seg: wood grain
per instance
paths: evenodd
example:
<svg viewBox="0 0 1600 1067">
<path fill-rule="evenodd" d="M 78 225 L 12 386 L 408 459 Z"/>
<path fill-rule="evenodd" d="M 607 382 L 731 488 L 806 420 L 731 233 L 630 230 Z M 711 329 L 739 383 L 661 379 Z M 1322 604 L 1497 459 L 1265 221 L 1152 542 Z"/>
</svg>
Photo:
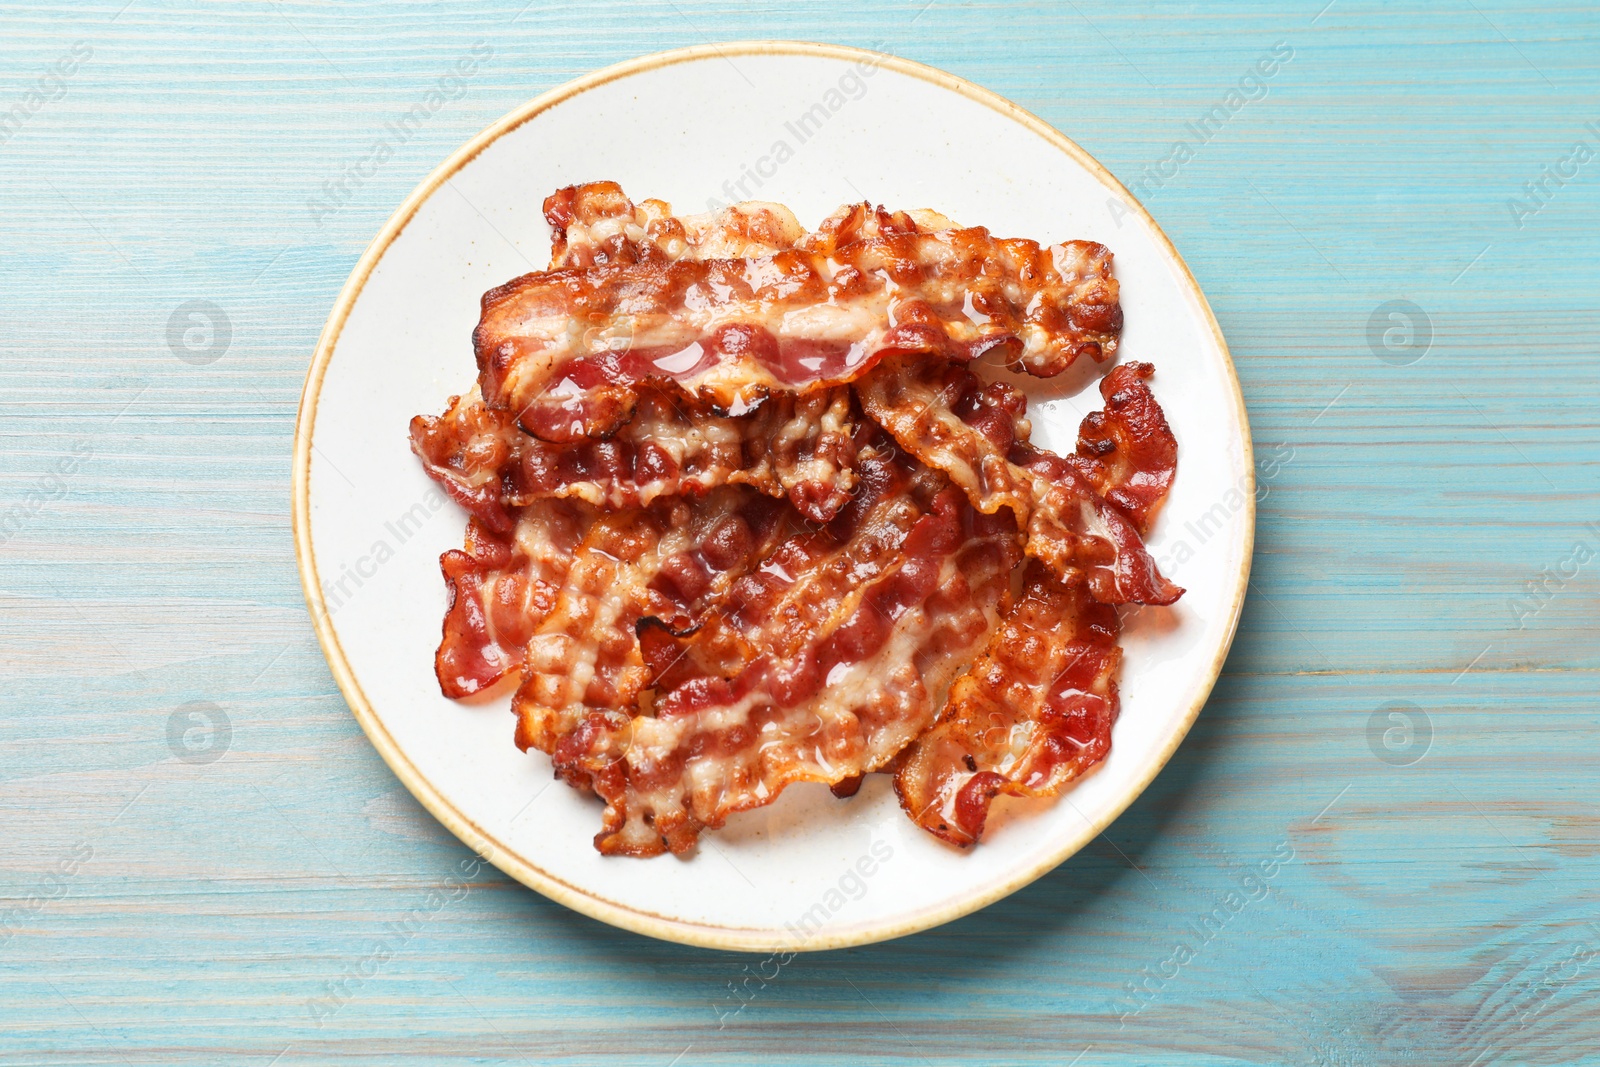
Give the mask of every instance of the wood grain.
<svg viewBox="0 0 1600 1067">
<path fill-rule="evenodd" d="M 1600 556 L 1551 581 L 1581 542 L 1600 552 L 1600 195 L 1600 14 L 1583 2 L 1044 4 L 541 3 L 418 5 L 19 0 L 0 13 L 0 113 L 18 104 L 79 41 L 93 51 L 0 145 L 0 512 L 20 506 L 1 547 L 0 1059 L 9 1064 L 338 1063 L 785 1064 L 1575 1064 L 1600 1062 L 1600 828 L 1593 766 L 1600 749 Z M 360 734 L 328 676 L 300 601 L 288 528 L 289 457 L 301 378 L 328 308 L 365 243 L 408 190 L 457 144 L 521 101 L 598 66 L 667 47 L 752 36 L 805 38 L 884 48 L 970 78 L 1041 114 L 1133 184 L 1273 45 L 1294 51 L 1256 98 L 1145 199 L 1208 291 L 1240 368 L 1269 492 L 1261 507 L 1252 595 L 1226 672 L 1192 736 L 1154 785 L 1102 839 L 1024 892 L 951 926 L 885 945 L 798 958 L 742 999 L 732 993 L 763 961 L 654 943 L 583 919 L 496 875 L 481 877 L 437 911 L 427 904 L 467 853 L 403 792 Z M 319 225 L 306 204 L 476 41 L 492 42 L 495 59 Z M 212 301 L 232 330 L 225 353 L 207 365 L 175 358 L 168 318 L 186 300 Z M 1368 318 L 1392 299 L 1420 307 L 1432 340 L 1403 366 L 1374 354 Z M 230 736 L 210 764 L 176 758 L 168 723 L 195 702 L 226 716 Z M 1584 140 L 1598 155 L 1518 224 L 1507 203 Z M 1420 762 L 1381 744 L 1395 701 L 1431 734 Z"/>
</svg>

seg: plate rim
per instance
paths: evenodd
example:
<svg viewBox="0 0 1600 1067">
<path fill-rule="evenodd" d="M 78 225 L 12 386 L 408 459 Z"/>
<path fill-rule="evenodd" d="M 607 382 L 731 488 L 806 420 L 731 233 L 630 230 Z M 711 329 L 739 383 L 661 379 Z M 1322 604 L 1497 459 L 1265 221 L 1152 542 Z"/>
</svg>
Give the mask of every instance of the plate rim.
<svg viewBox="0 0 1600 1067">
<path fill-rule="evenodd" d="M 291 515 L 298 574 L 317 638 L 335 681 L 362 730 L 392 772 L 429 813 L 482 858 L 531 889 L 583 915 L 638 934 L 691 946 L 729 951 L 824 951 L 885 941 L 943 925 L 1003 899 L 1058 867 L 1097 836 L 1142 795 L 1182 743 L 1212 692 L 1235 637 L 1252 568 L 1256 512 L 1256 488 L 1251 427 L 1233 358 L 1209 302 L 1178 250 L 1142 204 L 1097 160 L 1059 130 L 999 94 L 945 71 L 897 56 L 851 46 L 792 40 L 753 40 L 704 44 L 654 53 L 610 65 L 565 83 L 518 106 L 455 150 L 409 193 L 366 248 L 337 297 L 319 337 L 298 405 L 291 482 Z M 436 189 L 497 140 L 554 106 L 615 80 L 681 63 L 739 55 L 778 54 L 867 62 L 951 90 L 1022 125 L 1072 158 L 1139 215 L 1179 268 L 1182 282 L 1195 298 L 1221 354 L 1242 435 L 1246 505 L 1243 552 L 1228 611 L 1225 636 L 1191 706 L 1147 773 L 1123 794 L 1108 813 L 1030 867 L 934 910 L 811 938 L 800 944 L 762 928 L 720 926 L 665 916 L 610 901 L 544 871 L 494 838 L 439 792 L 395 742 L 369 702 L 341 646 L 322 595 L 311 536 L 310 465 L 320 389 L 348 316 L 378 262 Z"/>
</svg>

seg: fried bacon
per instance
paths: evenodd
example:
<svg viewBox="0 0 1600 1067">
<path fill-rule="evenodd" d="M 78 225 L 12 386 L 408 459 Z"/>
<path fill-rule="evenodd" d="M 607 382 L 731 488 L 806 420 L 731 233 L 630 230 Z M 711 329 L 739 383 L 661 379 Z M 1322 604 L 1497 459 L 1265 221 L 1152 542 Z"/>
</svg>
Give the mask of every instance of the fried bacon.
<svg viewBox="0 0 1600 1067">
<path fill-rule="evenodd" d="M 1144 447 L 1134 433 L 1160 417 L 1159 407 L 1130 400 L 1112 409 L 1111 414 L 1084 420 L 1115 435 L 1104 459 L 1072 461 L 1031 445 L 1024 397 L 1003 381 L 986 385 L 967 369 L 957 365 L 898 359 L 877 366 L 855 386 L 864 410 L 919 460 L 948 475 L 983 513 L 1009 509 L 1026 532 L 1028 554 L 1049 564 L 1063 578 L 1084 574 L 1095 597 L 1106 603 L 1171 604 L 1183 591 L 1160 575 L 1133 522 L 1098 492 L 1085 473 L 1097 476 L 1103 486 L 1143 502 L 1142 515 L 1159 501 L 1171 479 L 1176 445 L 1169 454 L 1159 443 Z M 1146 390 L 1138 371 L 1117 395 Z M 1149 478 L 1143 478 L 1138 462 L 1153 455 L 1159 462 Z M 1140 408 L 1140 423 L 1122 416 L 1129 408 Z M 1159 428 L 1172 438 L 1163 418 Z"/>
<path fill-rule="evenodd" d="M 1155 371 L 1149 363 L 1133 363 L 1116 366 L 1101 382 L 1099 387 L 1106 406 L 1102 411 L 1092 412 L 1081 421 L 1075 454 L 1066 458 L 1106 500 L 1120 508 L 1141 534 L 1147 533 L 1154 514 L 1168 493 L 1176 474 L 1177 442 L 1160 407 L 1145 382 Z"/>
<path fill-rule="evenodd" d="M 846 208 L 823 231 L 766 255 L 699 259 L 648 234 L 670 230 L 669 222 L 630 212 L 619 190 L 572 192 L 571 204 L 556 194 L 551 212 L 558 234 L 557 263 L 587 263 L 522 276 L 485 294 L 474 342 L 483 394 L 490 407 L 515 413 L 522 427 L 545 440 L 561 442 L 611 433 L 631 415 L 641 383 L 667 379 L 731 414 L 744 412 L 766 395 L 852 381 L 888 352 L 968 361 L 988 355 L 1039 376 L 1055 375 L 1083 354 L 1100 361 L 1115 353 L 1122 317 L 1108 249 L 1088 241 L 1045 246 L 1029 240 L 993 238 L 983 227 L 924 231 L 910 214 Z M 789 231 L 774 224 L 773 240 L 787 239 Z M 950 221 L 921 212 L 928 224 Z"/>
<path fill-rule="evenodd" d="M 793 247 L 806 233 L 789 209 L 777 203 L 745 202 L 714 212 L 675 219 L 668 204 L 658 200 L 646 200 L 636 207 L 615 182 L 603 181 L 563 188 L 545 199 L 543 210 L 553 232 L 552 270 L 655 260 L 747 258 L 772 254 Z"/>
<path fill-rule="evenodd" d="M 523 662 L 525 646 L 534 629 L 554 605 L 558 591 L 564 583 L 576 548 L 594 520 L 594 513 L 580 504 L 556 501 L 544 507 L 523 511 L 511 525 L 510 535 L 500 533 L 476 517 L 469 522 L 464 550 L 446 551 L 440 561 L 449 595 L 441 642 L 435 657 L 436 676 L 445 695 L 456 699 L 488 689 Z"/>
<path fill-rule="evenodd" d="M 869 203 L 843 205 L 821 223 L 815 233 L 804 236 L 799 243 L 811 251 L 829 255 L 857 241 L 911 234 L 961 230 L 961 226 L 942 214 L 928 210 L 890 211 L 881 206 L 874 207 Z"/>
<path fill-rule="evenodd" d="M 995 796 L 1050 797 L 1106 757 L 1117 712 L 1118 604 L 1170 604 L 1184 592 L 1161 575 L 1142 541 L 1176 476 L 1177 442 L 1148 386 L 1149 364 L 1117 366 L 1100 383 L 1105 407 L 1082 420 L 1075 453 L 1061 457 L 1032 443 L 1025 399 L 1011 384 L 983 382 L 970 366 L 979 359 L 1048 378 L 1084 356 L 1100 362 L 1116 354 L 1122 318 L 1109 250 L 1095 243 L 1004 240 L 931 212 L 846 204 L 809 234 L 783 205 L 750 202 L 680 218 L 661 200 L 631 201 L 613 181 L 558 189 L 543 205 L 554 236 L 551 266 L 486 293 L 474 339 L 480 384 L 438 416 L 412 420 L 412 446 L 427 471 L 471 516 L 465 547 L 440 559 L 451 595 L 435 669 L 447 696 L 478 694 L 518 670 L 516 744 L 548 753 L 558 776 L 606 803 L 596 849 L 610 855 L 681 854 L 735 813 L 772 803 L 790 783 L 815 781 L 848 798 L 871 771 L 893 772 L 901 805 L 920 827 L 960 848 L 979 841 Z"/>
<path fill-rule="evenodd" d="M 1082 579 L 1066 583 L 1036 561 L 1028 566 L 1021 598 L 1012 606 L 972 669 L 955 682 L 940 722 L 912 743 L 895 776 L 895 788 L 905 811 L 915 823 L 947 842 L 966 848 L 981 838 L 991 801 L 1000 793 L 1020 797 L 1050 797 L 1108 755 L 1119 699 L 1114 678 L 1120 659 L 1118 618 L 1115 609 L 1094 599 Z"/>
<path fill-rule="evenodd" d="M 932 721 L 954 676 L 990 633 L 1017 557 L 1015 525 L 1008 516 L 986 516 L 973 510 L 958 491 L 905 469 L 883 464 L 864 474 L 861 496 L 829 528 L 789 540 L 737 582 L 729 606 L 694 633 L 677 637 L 656 628 L 646 650 L 657 688 L 652 715 L 591 721 L 556 749 L 557 770 L 570 780 L 593 788 L 608 804 L 596 846 L 605 854 L 643 855 L 687 851 L 703 828 L 721 826 L 730 814 L 771 803 L 787 785 L 803 780 L 839 785 L 883 766 Z"/>
<path fill-rule="evenodd" d="M 508 532 L 516 508 L 549 498 L 576 498 L 606 509 L 642 507 L 666 495 L 699 495 L 726 484 L 750 485 L 772 496 L 787 496 L 800 512 L 818 523 L 830 520 L 853 490 L 857 423 L 847 388 L 774 396 L 749 415 L 718 417 L 668 383 L 642 386 L 634 416 L 611 437 L 555 445 L 525 434 L 508 414 L 485 407 L 475 392 L 455 399 L 441 417 L 416 416 L 411 423 L 412 449 L 448 494 L 493 531 Z"/>
<path fill-rule="evenodd" d="M 680 630 L 690 630 L 724 597 L 747 563 L 796 527 L 794 514 L 781 503 L 747 488 L 728 486 L 695 503 L 679 498 L 665 498 L 648 508 L 602 514 L 576 549 L 565 581 L 527 641 L 522 684 L 513 698 L 518 746 L 549 751 L 591 713 L 627 717 L 648 677 L 637 637 L 637 623 L 647 615 Z"/>
<path fill-rule="evenodd" d="M 504 413 L 486 408 L 474 388 L 468 395 L 451 397 L 445 413 L 439 416 L 416 415 L 410 422 L 411 447 L 429 476 L 481 525 L 498 534 L 508 534 L 514 525 L 506 480 L 515 477 L 520 465 L 521 433 Z"/>
</svg>

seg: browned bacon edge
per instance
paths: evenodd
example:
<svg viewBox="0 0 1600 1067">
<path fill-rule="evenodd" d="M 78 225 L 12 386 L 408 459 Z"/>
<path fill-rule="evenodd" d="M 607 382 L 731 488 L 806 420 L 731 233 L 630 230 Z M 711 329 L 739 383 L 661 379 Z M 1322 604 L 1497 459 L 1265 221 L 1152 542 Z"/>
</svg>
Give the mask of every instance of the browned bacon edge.
<svg viewBox="0 0 1600 1067">
<path fill-rule="evenodd" d="M 509 535 L 493 529 L 476 517 L 469 521 L 464 549 L 445 552 L 439 561 L 447 584 L 448 602 L 435 661 L 436 676 L 444 695 L 457 699 L 486 690 L 523 663 L 525 645 L 539 621 L 551 609 L 572 561 L 572 554 L 594 520 L 594 513 L 580 504 L 554 500 L 544 507 L 523 511 L 512 524 Z"/>
<path fill-rule="evenodd" d="M 590 264 L 527 274 L 486 293 L 474 341 L 483 395 L 492 408 L 514 412 L 525 429 L 547 440 L 566 441 L 608 433 L 628 418 L 637 388 L 648 380 L 668 380 L 734 414 L 775 391 L 797 391 L 852 381 L 885 354 L 902 353 L 961 360 L 990 356 L 1039 376 L 1054 376 L 1084 354 L 1099 361 L 1114 355 L 1122 317 L 1108 249 L 1088 241 L 1042 246 L 1033 241 L 996 239 L 982 228 L 926 230 L 914 215 L 848 206 L 817 233 L 767 255 L 699 259 L 680 241 L 653 242 L 631 235 L 625 214 L 638 230 L 638 208 L 630 214 L 619 190 L 572 196 L 608 202 L 589 211 L 589 222 L 622 225 L 611 237 L 588 237 L 584 256 L 574 254 L 570 232 L 582 211 L 556 197 L 557 262 L 582 260 Z M 669 225 L 647 219 L 643 235 Z M 769 237 L 785 241 L 790 234 L 780 225 Z M 950 221 L 916 212 L 927 225 Z"/>
<path fill-rule="evenodd" d="M 642 387 L 633 417 L 610 437 L 556 445 L 525 434 L 508 414 L 487 408 L 475 393 L 453 399 L 441 417 L 417 416 L 411 423 L 412 448 L 428 472 L 448 494 L 491 530 L 503 534 L 511 530 L 515 509 L 547 498 L 574 498 L 611 510 L 645 506 L 660 497 L 677 494 L 698 496 L 724 484 L 748 484 L 776 497 L 786 495 L 801 513 L 816 522 L 828 522 L 848 498 L 854 484 L 856 418 L 847 388 L 776 396 L 745 417 L 718 417 L 671 385 Z"/>
<path fill-rule="evenodd" d="M 1125 514 L 1141 535 L 1146 534 L 1176 475 L 1178 443 L 1160 407 L 1146 383 L 1155 372 L 1152 364 L 1135 362 L 1116 366 L 1098 386 L 1106 407 L 1083 418 L 1074 455 L 1065 457 L 1102 496 Z"/>
<path fill-rule="evenodd" d="M 647 200 L 635 207 L 616 182 L 604 181 L 565 187 L 547 197 L 542 207 L 552 231 L 552 258 L 548 269 L 579 268 L 654 260 L 750 258 L 794 247 L 806 232 L 784 205 L 760 202 L 744 202 L 720 211 L 682 218 L 672 217 L 670 205 L 658 200 Z"/>
<path fill-rule="evenodd" d="M 1080 433 L 1080 449 L 1090 454 L 1064 458 L 1030 444 L 1024 397 L 1006 383 L 983 384 L 970 370 L 957 365 L 897 360 L 881 365 L 855 385 L 864 410 L 919 460 L 948 475 L 982 512 L 1010 509 L 1027 533 L 1027 554 L 1046 562 L 1065 579 L 1081 571 L 1096 598 L 1108 603 L 1171 604 L 1184 591 L 1161 576 L 1133 521 L 1097 491 L 1095 483 L 1137 505 L 1140 517 L 1147 519 L 1171 483 L 1177 446 L 1143 380 L 1151 371 L 1147 364 L 1134 364 L 1111 385 L 1106 412 L 1088 416 Z"/>
<path fill-rule="evenodd" d="M 723 611 L 692 633 L 676 636 L 657 626 L 642 629 L 656 693 L 651 714 L 631 718 L 593 715 L 556 748 L 557 771 L 573 783 L 592 787 L 608 804 L 596 848 L 607 854 L 646 855 L 691 849 L 702 828 L 721 826 L 730 814 L 772 802 L 787 785 L 800 780 L 837 784 L 883 766 L 932 721 L 951 679 L 990 632 L 1018 555 L 1016 529 L 1009 516 L 986 516 L 973 510 L 960 493 L 899 460 L 864 465 L 862 493 L 829 528 L 789 539 L 739 579 Z"/>
<path fill-rule="evenodd" d="M 981 838 L 991 801 L 1000 793 L 1020 797 L 1052 796 L 1107 755 L 1119 704 L 1115 676 L 1120 657 L 1116 609 L 1093 598 L 1082 579 L 1064 582 L 1036 561 L 1028 566 L 1021 598 L 1006 614 L 980 659 L 952 687 L 949 703 L 937 724 L 911 744 L 895 775 L 895 787 L 903 808 L 915 823 L 951 844 L 967 848 Z"/>
<path fill-rule="evenodd" d="M 951 219 L 930 210 L 891 211 L 865 203 L 843 206 L 822 223 L 816 232 L 808 235 L 790 210 L 779 203 L 744 201 L 721 210 L 679 218 L 672 216 L 670 205 L 658 200 L 646 200 L 635 206 L 615 181 L 600 181 L 565 187 L 547 197 L 542 207 L 552 231 L 552 256 L 548 270 L 658 260 L 697 260 L 753 258 L 801 246 L 824 255 L 855 241 L 893 235 L 961 229 Z"/>
</svg>

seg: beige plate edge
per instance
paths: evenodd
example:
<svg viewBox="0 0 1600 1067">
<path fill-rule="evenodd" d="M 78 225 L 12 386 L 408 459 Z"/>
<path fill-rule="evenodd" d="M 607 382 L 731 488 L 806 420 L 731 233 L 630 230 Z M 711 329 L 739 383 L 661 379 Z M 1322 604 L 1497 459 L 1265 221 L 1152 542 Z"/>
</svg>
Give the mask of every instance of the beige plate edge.
<svg viewBox="0 0 1600 1067">
<path fill-rule="evenodd" d="M 462 841 L 507 874 L 553 900 L 597 920 L 647 936 L 695 946 L 734 951 L 824 951 L 892 939 L 944 924 L 983 908 L 1047 874 L 1100 833 L 1144 791 L 1176 750 L 1208 699 L 1236 633 L 1252 562 L 1256 504 L 1253 453 L 1248 417 L 1229 349 L 1203 292 L 1172 243 L 1140 203 L 1110 173 L 1078 145 L 1039 118 L 994 93 L 949 73 L 901 58 L 846 46 L 786 41 L 750 41 L 697 46 L 644 56 L 599 70 L 537 97 L 487 128 L 449 157 L 405 199 L 362 255 L 330 313 L 309 368 L 298 411 L 292 477 L 292 519 L 298 571 L 317 636 L 335 680 L 366 735 L 393 772 L 426 809 Z M 1180 729 L 1147 774 L 1112 811 L 1035 867 L 944 907 L 883 924 L 812 938 L 800 946 L 760 929 L 722 927 L 680 920 L 613 903 L 548 874 L 488 835 L 435 790 L 399 748 L 371 707 L 345 656 L 324 604 L 311 540 L 309 502 L 311 445 L 321 384 L 348 314 L 378 261 L 431 193 L 494 141 L 544 111 L 591 88 L 659 67 L 733 54 L 792 54 L 867 62 L 947 88 L 1013 119 L 1076 160 L 1142 217 L 1180 267 L 1224 357 L 1243 439 L 1247 492 L 1247 526 L 1242 565 L 1231 600 L 1227 637 Z"/>
</svg>

